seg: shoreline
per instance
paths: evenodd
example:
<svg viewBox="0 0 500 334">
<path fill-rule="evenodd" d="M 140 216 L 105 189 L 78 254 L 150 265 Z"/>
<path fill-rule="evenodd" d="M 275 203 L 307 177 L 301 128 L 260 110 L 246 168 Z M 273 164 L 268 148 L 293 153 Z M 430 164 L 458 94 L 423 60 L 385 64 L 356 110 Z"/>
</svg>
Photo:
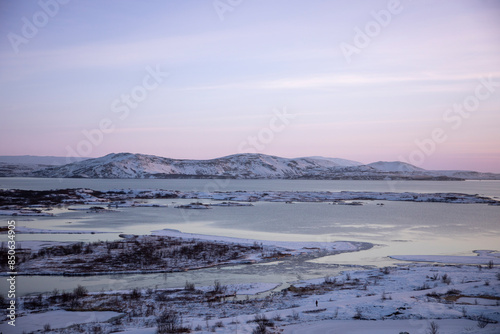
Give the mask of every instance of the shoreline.
<svg viewBox="0 0 500 334">
<path fill-rule="evenodd" d="M 234 284 L 226 285 L 215 282 L 213 286 L 189 286 L 187 281 L 185 288 L 117 290 L 87 293 L 83 292 L 75 306 L 55 292 L 36 296 L 21 297 L 26 308 L 39 299 L 41 304 L 34 311 L 23 309 L 18 320 L 20 326 L 34 326 L 30 319 L 48 312 L 80 312 L 91 311 L 97 315 L 104 311 L 127 315 L 119 322 L 99 322 L 105 333 L 155 333 L 155 324 L 148 321 L 148 316 L 161 314 L 161 304 L 184 319 L 182 323 L 192 333 L 216 332 L 220 334 L 239 333 L 251 333 L 261 320 L 271 333 L 301 333 L 310 328 L 312 333 L 327 333 L 332 327 L 355 333 L 365 333 L 376 328 L 396 333 L 406 331 L 411 333 L 420 328 L 423 332 L 432 321 L 440 324 L 440 333 L 475 333 L 492 334 L 499 330 L 500 315 L 497 311 L 500 300 L 500 291 L 497 282 L 500 274 L 498 266 L 481 269 L 472 265 L 437 265 L 416 263 L 380 269 L 347 270 L 337 275 L 316 279 L 298 280 L 277 291 L 268 292 L 276 287 L 268 283 Z M 60 323 L 61 328 L 90 330 L 94 324 L 86 324 L 83 318 L 81 324 L 68 326 Z M 152 311 L 141 305 L 158 305 L 158 310 Z M 255 296 L 251 298 L 236 297 L 246 294 Z M 6 326 L 0 323 L 0 330 Z M 476 328 L 472 332 L 466 328 Z M 57 322 L 51 327 L 56 328 Z"/>
<path fill-rule="evenodd" d="M 285 249 L 295 255 L 298 254 L 310 254 L 316 251 L 320 251 L 335 252 L 331 255 L 337 254 L 336 251 L 340 253 L 361 251 L 370 249 L 377 244 L 368 242 L 350 241 L 337 241 L 327 242 L 305 241 L 289 241 L 267 240 L 245 238 L 231 237 L 182 232 L 175 229 L 152 230 L 150 235 L 166 236 L 190 239 L 211 241 L 218 242 L 225 242 L 239 244 L 252 245 L 257 244 L 265 246 Z"/>
<path fill-rule="evenodd" d="M 232 238 L 226 237 L 184 233 L 174 230 L 155 230 L 149 235 L 122 235 L 122 239 L 115 241 L 84 243 L 80 242 L 64 244 L 56 243 L 52 246 L 49 241 L 36 252 L 26 248 L 21 249 L 23 258 L 18 269 L 18 276 L 85 276 L 164 273 L 181 272 L 231 265 L 244 265 L 269 262 L 296 256 L 324 256 L 370 249 L 374 244 L 363 242 L 338 241 L 330 242 L 290 242 Z M 39 229 L 38 232 L 51 232 Z M 208 254 L 201 257 L 200 252 Z M 64 255 L 64 261 L 59 259 Z M 107 271 L 106 268 L 115 268 Z M 0 276 L 6 276 L 2 272 Z"/>
</svg>

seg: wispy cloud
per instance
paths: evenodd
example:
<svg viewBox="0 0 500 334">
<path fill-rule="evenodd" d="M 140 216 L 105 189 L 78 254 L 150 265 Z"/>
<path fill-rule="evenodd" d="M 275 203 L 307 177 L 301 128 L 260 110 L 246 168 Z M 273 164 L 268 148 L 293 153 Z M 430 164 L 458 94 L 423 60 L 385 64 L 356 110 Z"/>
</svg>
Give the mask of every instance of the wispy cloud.
<svg viewBox="0 0 500 334">
<path fill-rule="evenodd" d="M 80 137 L 83 130 L 93 130 L 103 118 L 117 119 L 110 104 L 117 99 L 121 101 L 134 94 L 141 100 L 140 86 L 146 66 L 158 66 L 171 75 L 158 88 L 148 94 L 127 120 L 116 124 L 116 131 L 108 136 L 99 149 L 103 152 L 126 148 L 168 156 L 171 149 L 193 158 L 202 154 L 217 156 L 221 150 L 231 153 L 243 137 L 258 134 L 261 128 L 267 126 L 273 108 L 285 106 L 298 116 L 295 122 L 273 142 L 274 154 L 292 155 L 300 146 L 306 156 L 311 147 L 318 155 L 330 155 L 334 149 L 346 153 L 362 150 L 367 154 L 379 153 L 365 145 L 374 138 L 384 138 L 382 150 L 396 159 L 401 152 L 389 148 L 396 143 L 411 148 L 416 138 L 425 138 L 440 121 L 446 108 L 474 93 L 478 77 L 490 77 L 500 83 L 500 7 L 496 1 L 460 0 L 432 2 L 432 9 L 427 1 L 404 1 L 404 10 L 347 63 L 339 45 L 344 42 L 353 43 L 358 28 L 363 30 L 372 18 L 370 13 L 386 8 L 387 2 L 369 0 L 346 2 L 316 0 L 304 1 L 250 1 L 236 9 L 221 23 L 209 2 L 184 1 L 110 2 L 105 8 L 99 3 L 71 2 L 15 55 L 7 38 L 0 39 L 0 88 L 2 92 L 2 129 L 8 129 L 0 137 L 21 154 L 65 154 L 66 141 Z M 470 143 L 470 151 L 498 146 L 500 87 L 468 118 L 463 120 L 464 127 L 449 134 L 450 140 L 442 145 L 442 152 L 458 153 L 463 142 Z M 0 32 L 4 38 L 9 31 L 21 32 L 24 17 L 40 9 L 36 2 L 14 1 L 3 8 Z M 29 143 L 38 143 L 37 149 L 29 150 Z M 199 144 L 207 149 L 200 153 Z"/>
<path fill-rule="evenodd" d="M 402 74 L 388 75 L 385 73 L 376 74 L 372 73 L 358 74 L 352 74 L 304 76 L 291 77 L 287 78 L 237 82 L 212 85 L 187 87 L 180 90 L 207 90 L 230 89 L 256 89 L 260 90 L 303 89 L 325 89 L 335 87 L 345 87 L 374 86 L 390 84 L 413 83 L 419 83 L 429 85 L 429 89 L 435 90 L 437 83 L 453 85 L 455 90 L 457 84 L 472 80 L 476 80 L 482 77 L 489 77 L 500 78 L 500 71 L 496 72 L 492 72 L 461 74 L 449 74 L 428 72 L 411 74 L 407 73 Z"/>
</svg>

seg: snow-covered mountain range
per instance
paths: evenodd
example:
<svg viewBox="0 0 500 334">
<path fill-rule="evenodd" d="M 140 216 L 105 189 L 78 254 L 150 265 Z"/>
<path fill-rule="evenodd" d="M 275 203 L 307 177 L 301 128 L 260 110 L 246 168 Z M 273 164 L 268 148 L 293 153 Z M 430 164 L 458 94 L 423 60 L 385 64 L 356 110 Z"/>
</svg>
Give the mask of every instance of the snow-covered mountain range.
<svg viewBox="0 0 500 334">
<path fill-rule="evenodd" d="M 500 174 L 482 173 L 467 171 L 430 171 L 402 162 L 378 162 L 367 164 L 343 159 L 319 157 L 285 158 L 261 154 L 237 154 L 209 160 L 194 160 L 174 159 L 142 154 L 122 153 L 112 153 L 103 157 L 83 160 L 69 164 L 48 166 L 40 164 L 19 164 L 9 163 L 10 168 L 0 168 L 0 176 L 21 176 L 59 178 L 226 178 L 249 179 L 330 179 L 379 180 L 392 179 L 423 180 L 491 179 L 500 179 Z"/>
</svg>

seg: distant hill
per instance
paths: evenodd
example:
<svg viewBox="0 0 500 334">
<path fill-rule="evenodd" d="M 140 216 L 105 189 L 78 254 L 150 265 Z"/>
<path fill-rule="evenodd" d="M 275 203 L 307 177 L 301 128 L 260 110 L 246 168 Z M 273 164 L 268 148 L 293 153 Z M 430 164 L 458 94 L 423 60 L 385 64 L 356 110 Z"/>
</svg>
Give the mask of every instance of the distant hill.
<svg viewBox="0 0 500 334">
<path fill-rule="evenodd" d="M 0 177 L 11 176 L 11 177 L 20 176 L 32 176 L 32 173 L 50 166 L 60 166 L 68 163 L 68 158 L 64 157 L 44 156 L 37 156 L 25 155 L 23 156 L 0 156 Z M 89 158 L 71 158 L 71 161 L 83 161 Z"/>
<path fill-rule="evenodd" d="M 305 157 L 293 159 L 261 154 L 237 154 L 214 159 L 200 160 L 174 159 L 150 155 L 126 153 L 112 153 L 100 158 L 84 159 L 68 164 L 59 164 L 65 158 L 43 157 L 28 157 L 19 159 L 21 163 L 5 162 L 13 157 L 0 157 L 0 176 L 17 176 L 59 178 L 116 178 L 120 179 L 149 178 L 224 178 L 247 179 L 318 179 L 341 180 L 453 180 L 476 179 L 500 179 L 500 174 L 484 173 L 469 171 L 430 171 L 402 162 L 376 162 L 365 165 L 359 162 L 336 158 L 314 157 Z M 30 165 L 27 161 L 36 162 Z M 39 162 L 48 162 L 43 165 Z"/>
<path fill-rule="evenodd" d="M 87 160 L 89 158 L 72 158 L 49 156 L 40 156 L 24 155 L 22 156 L 0 156 L 0 163 L 13 164 L 26 164 L 49 165 L 63 165 L 71 162 Z"/>
<path fill-rule="evenodd" d="M 379 161 L 380 162 L 376 162 L 368 164 L 366 165 L 374 168 L 377 170 L 384 172 L 411 172 L 416 173 L 425 172 L 425 169 L 423 169 L 407 163 L 396 161 L 391 162 Z"/>
<path fill-rule="evenodd" d="M 328 161 L 336 165 L 337 166 L 358 166 L 363 165 L 363 163 L 355 161 L 338 158 L 332 158 L 317 156 L 310 156 L 312 157 L 307 157 L 304 159 L 309 159 L 321 161 Z"/>
<path fill-rule="evenodd" d="M 173 159 L 141 154 L 120 153 L 116 154 L 110 154 L 100 158 L 92 159 L 67 165 L 47 168 L 36 172 L 36 176 L 47 177 L 79 177 L 102 178 L 140 178 L 207 177 L 211 178 L 216 177 L 250 179 L 268 179 L 283 178 L 287 179 L 308 178 L 324 178 L 333 177 L 333 173 L 339 178 L 341 172 L 359 172 L 359 168 L 342 166 L 332 161 L 312 158 L 303 158 L 291 159 L 261 154 L 237 154 L 209 160 L 193 160 Z"/>
</svg>

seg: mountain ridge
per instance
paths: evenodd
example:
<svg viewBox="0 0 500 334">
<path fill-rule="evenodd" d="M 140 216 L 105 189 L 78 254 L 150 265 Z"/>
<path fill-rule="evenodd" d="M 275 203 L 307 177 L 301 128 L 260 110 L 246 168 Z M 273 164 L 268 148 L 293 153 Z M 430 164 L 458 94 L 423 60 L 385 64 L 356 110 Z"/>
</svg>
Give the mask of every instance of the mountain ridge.
<svg viewBox="0 0 500 334">
<path fill-rule="evenodd" d="M 169 178 L 223 178 L 246 179 L 306 179 L 353 180 L 453 180 L 476 179 L 500 179 L 500 174 L 473 172 L 475 171 L 431 171 L 403 162 L 396 161 L 390 162 L 380 161 L 368 164 L 363 164 L 359 162 L 345 159 L 320 157 L 316 156 L 296 158 L 286 158 L 258 153 L 243 153 L 230 155 L 218 158 L 202 160 L 186 159 L 176 159 L 143 154 L 122 152 L 123 153 L 111 153 L 102 157 L 86 159 L 68 164 L 47 166 L 42 164 L 9 164 L 2 161 L 0 156 L 0 176 L 6 177 L 13 176 L 57 178 L 116 178 L 120 179 Z"/>
</svg>

